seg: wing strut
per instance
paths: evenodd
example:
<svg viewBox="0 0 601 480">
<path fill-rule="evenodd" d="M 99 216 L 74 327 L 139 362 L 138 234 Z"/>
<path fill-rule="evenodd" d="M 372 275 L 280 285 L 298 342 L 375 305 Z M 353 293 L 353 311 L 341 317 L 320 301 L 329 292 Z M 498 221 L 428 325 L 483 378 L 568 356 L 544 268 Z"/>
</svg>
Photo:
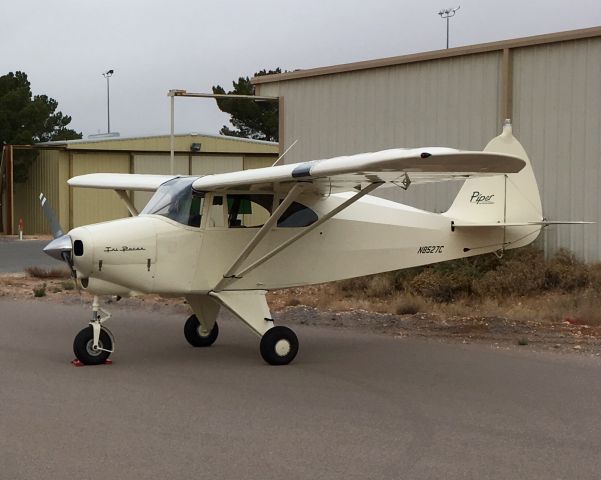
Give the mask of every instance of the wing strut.
<svg viewBox="0 0 601 480">
<path fill-rule="evenodd" d="M 119 189 L 115 189 L 115 191 L 120 198 L 125 204 L 128 210 L 132 216 L 138 216 L 139 213 L 133 203 L 130 197 L 126 192 L 125 190 Z"/>
<path fill-rule="evenodd" d="M 305 183 L 299 182 L 292 187 L 282 202 L 247 245 L 224 275 L 222 280 L 215 286 L 214 291 L 219 292 L 225 285 L 237 277 L 235 272 L 248 257 L 274 225 L 280 218 L 285 211 L 300 194 L 304 187 Z"/>
<path fill-rule="evenodd" d="M 322 217 L 316 222 L 305 228 L 300 232 L 269 252 L 241 271 L 235 274 L 231 274 L 230 278 L 224 278 L 217 286 L 214 290 L 219 292 L 218 288 L 223 288 L 225 281 L 232 281 L 237 278 L 241 278 L 249 272 L 253 270 L 289 246 L 294 243 L 331 218 L 342 211 L 365 195 L 374 190 L 385 182 L 375 182 L 370 184 L 334 209 Z"/>
</svg>

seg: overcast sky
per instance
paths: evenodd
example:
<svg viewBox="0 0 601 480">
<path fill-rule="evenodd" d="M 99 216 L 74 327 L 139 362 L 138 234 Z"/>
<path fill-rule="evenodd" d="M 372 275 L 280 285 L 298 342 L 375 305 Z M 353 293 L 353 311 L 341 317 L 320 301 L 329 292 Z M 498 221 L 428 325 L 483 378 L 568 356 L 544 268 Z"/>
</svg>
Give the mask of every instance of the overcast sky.
<svg viewBox="0 0 601 480">
<path fill-rule="evenodd" d="M 106 131 L 106 82 L 100 73 L 109 69 L 115 69 L 111 82 L 111 130 L 126 135 L 169 133 L 169 103 L 166 94 L 169 89 L 178 88 L 205 93 L 216 83 L 231 89 L 231 81 L 264 68 L 302 69 L 439 49 L 445 46 L 445 24 L 436 13 L 439 9 L 460 4 L 461 8 L 451 22 L 451 46 L 460 46 L 601 25 L 601 0 L 303 0 L 207 1 L 197 0 L 3 0 L 0 34 L 0 74 L 21 70 L 28 74 L 34 93 L 48 95 L 58 100 L 60 111 L 73 117 L 72 127 L 86 135 Z M 176 132 L 193 132 L 216 133 L 229 117 L 219 111 L 212 100 L 178 99 L 176 103 Z"/>
</svg>

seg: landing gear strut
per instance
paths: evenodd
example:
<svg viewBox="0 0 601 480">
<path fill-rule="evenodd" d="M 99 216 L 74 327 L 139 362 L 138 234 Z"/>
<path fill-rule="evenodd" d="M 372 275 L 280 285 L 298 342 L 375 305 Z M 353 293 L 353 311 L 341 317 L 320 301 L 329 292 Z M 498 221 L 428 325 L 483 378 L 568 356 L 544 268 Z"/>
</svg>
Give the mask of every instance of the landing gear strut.
<svg viewBox="0 0 601 480">
<path fill-rule="evenodd" d="M 112 316 L 109 313 L 100 307 L 98 297 L 95 295 L 92 306 L 92 318 L 89 326 L 83 329 L 76 335 L 73 345 L 74 354 L 81 363 L 87 365 L 96 365 L 105 363 L 109 356 L 114 350 L 114 341 L 112 333 L 102 324 Z"/>
<path fill-rule="evenodd" d="M 295 333 L 289 328 L 282 326 L 275 326 L 265 297 L 266 291 L 262 290 L 232 291 L 210 292 L 208 296 L 202 298 L 211 300 L 214 305 L 221 305 L 225 307 L 236 316 L 260 338 L 260 352 L 263 359 L 270 365 L 287 365 L 296 357 L 299 347 L 299 342 Z M 189 298 L 189 301 L 195 311 L 200 311 L 192 301 L 200 302 L 200 299 Z M 217 309 L 211 318 L 215 318 L 219 309 Z"/>
</svg>

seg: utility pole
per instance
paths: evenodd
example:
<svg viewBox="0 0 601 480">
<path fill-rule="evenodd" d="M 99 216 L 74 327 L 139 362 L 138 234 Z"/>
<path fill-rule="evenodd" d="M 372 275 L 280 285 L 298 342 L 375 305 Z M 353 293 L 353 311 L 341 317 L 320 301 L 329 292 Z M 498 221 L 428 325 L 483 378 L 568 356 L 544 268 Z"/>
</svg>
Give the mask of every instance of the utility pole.
<svg viewBox="0 0 601 480">
<path fill-rule="evenodd" d="M 106 78 L 107 84 L 107 133 L 110 133 L 110 83 L 109 81 L 111 76 L 113 75 L 114 71 L 115 70 L 111 69 L 101 74 Z"/>
<path fill-rule="evenodd" d="M 449 18 L 453 17 L 460 8 L 460 6 L 459 6 L 455 8 L 450 8 L 439 10 L 438 14 L 441 18 L 446 19 L 446 47 L 448 50 L 449 46 Z"/>
</svg>

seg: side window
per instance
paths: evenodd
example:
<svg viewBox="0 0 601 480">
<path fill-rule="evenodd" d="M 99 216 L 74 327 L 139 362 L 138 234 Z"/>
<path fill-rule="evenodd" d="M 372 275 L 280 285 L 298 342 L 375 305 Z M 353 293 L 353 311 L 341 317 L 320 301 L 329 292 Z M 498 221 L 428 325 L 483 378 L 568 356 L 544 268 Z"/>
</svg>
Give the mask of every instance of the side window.
<svg viewBox="0 0 601 480">
<path fill-rule="evenodd" d="M 209 209 L 208 221 L 207 226 L 210 227 L 224 227 L 224 209 L 223 205 L 224 201 L 224 197 L 221 195 L 214 195 L 211 206 Z"/>
<path fill-rule="evenodd" d="M 193 227 L 200 227 L 201 220 L 202 216 L 202 212 L 204 200 L 204 196 L 200 196 L 194 195 L 191 199 L 189 212 L 187 222 L 181 222 L 186 224 Z"/>
<path fill-rule="evenodd" d="M 296 202 L 293 202 L 283 214 L 278 221 L 277 227 L 282 228 L 306 227 L 314 223 L 318 220 L 318 216 L 313 210 L 306 206 Z"/>
<path fill-rule="evenodd" d="M 260 227 L 265 223 L 272 213 L 273 195 L 261 194 L 227 194 L 228 218 L 228 227 L 233 228 L 247 228 Z"/>
</svg>

